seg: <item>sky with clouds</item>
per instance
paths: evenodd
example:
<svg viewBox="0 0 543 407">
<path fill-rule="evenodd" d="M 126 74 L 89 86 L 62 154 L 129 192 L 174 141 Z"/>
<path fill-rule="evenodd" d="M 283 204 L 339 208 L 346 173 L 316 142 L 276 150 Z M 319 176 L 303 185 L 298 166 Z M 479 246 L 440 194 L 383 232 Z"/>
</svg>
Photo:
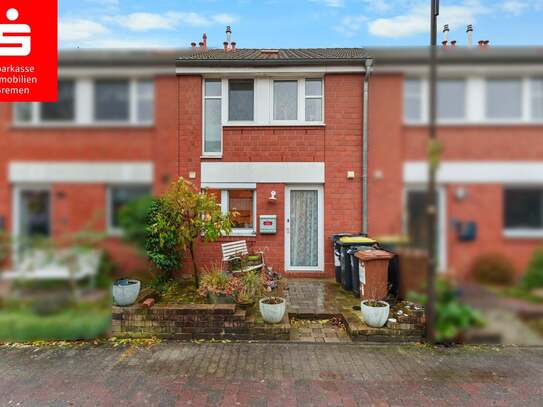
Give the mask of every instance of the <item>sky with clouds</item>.
<svg viewBox="0 0 543 407">
<path fill-rule="evenodd" d="M 132 47 L 186 47 L 193 41 L 199 42 L 204 31 L 208 34 L 208 46 L 223 47 L 225 25 L 232 25 L 234 39 L 240 47 L 254 48 L 297 47 L 337 47 L 426 45 L 428 41 L 430 0 L 193 0 L 59 0 L 59 40 L 61 48 Z M 492 45 L 542 45 L 543 0 L 441 0 L 439 25 L 447 24 L 451 27 L 450 40 L 456 39 L 459 45 L 465 44 L 465 25 L 472 23 L 475 28 L 474 39 L 490 40 Z"/>
</svg>

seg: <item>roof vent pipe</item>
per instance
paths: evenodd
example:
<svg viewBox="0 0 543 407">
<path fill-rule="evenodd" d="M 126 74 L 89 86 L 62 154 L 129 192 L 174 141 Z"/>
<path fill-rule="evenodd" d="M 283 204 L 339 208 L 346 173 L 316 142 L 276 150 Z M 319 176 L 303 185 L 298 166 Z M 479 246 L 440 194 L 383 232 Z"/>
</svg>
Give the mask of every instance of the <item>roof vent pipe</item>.
<svg viewBox="0 0 543 407">
<path fill-rule="evenodd" d="M 447 24 L 445 24 L 443 28 L 443 32 L 444 38 L 443 42 L 446 43 L 448 42 L 449 32 L 449 25 Z"/>
<path fill-rule="evenodd" d="M 468 25 L 467 26 L 466 32 L 467 34 L 467 45 L 470 49 L 473 45 L 473 26 L 474 25 L 470 24 Z"/>
</svg>

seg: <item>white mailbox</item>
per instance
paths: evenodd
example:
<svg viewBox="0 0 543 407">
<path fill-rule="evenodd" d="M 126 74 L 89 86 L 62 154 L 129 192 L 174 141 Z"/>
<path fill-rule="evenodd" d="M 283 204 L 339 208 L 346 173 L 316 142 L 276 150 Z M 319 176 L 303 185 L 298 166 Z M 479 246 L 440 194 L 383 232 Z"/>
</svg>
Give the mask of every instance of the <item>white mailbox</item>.
<svg viewBox="0 0 543 407">
<path fill-rule="evenodd" d="M 277 231 L 277 216 L 275 215 L 260 215 L 259 220 L 259 230 L 260 234 L 275 234 Z"/>
</svg>

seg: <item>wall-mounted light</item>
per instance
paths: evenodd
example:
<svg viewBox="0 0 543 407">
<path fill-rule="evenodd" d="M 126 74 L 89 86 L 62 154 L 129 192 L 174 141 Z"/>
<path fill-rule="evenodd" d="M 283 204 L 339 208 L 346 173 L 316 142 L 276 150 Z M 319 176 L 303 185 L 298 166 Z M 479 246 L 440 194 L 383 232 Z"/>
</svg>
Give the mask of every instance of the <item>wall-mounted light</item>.
<svg viewBox="0 0 543 407">
<path fill-rule="evenodd" d="M 196 172 L 194 171 L 190 171 L 189 174 L 189 179 L 195 179 L 196 177 Z"/>
<path fill-rule="evenodd" d="M 467 190 L 463 187 L 457 187 L 455 191 L 455 197 L 457 201 L 462 201 L 466 199 L 468 195 L 468 194 Z"/>
<path fill-rule="evenodd" d="M 355 172 L 353 171 L 348 171 L 347 174 L 347 179 L 354 179 L 355 177 Z"/>
<path fill-rule="evenodd" d="M 277 198 L 277 192 L 273 190 L 274 191 L 271 191 L 269 198 L 268 197 L 269 202 L 276 202 Z"/>
</svg>

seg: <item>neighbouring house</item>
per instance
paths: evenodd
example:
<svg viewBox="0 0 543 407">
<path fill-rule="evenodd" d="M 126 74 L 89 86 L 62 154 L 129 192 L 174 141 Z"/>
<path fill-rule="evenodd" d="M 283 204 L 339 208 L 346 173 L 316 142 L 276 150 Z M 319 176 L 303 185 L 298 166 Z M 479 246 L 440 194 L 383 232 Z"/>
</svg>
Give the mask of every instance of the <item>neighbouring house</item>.
<svg viewBox="0 0 543 407">
<path fill-rule="evenodd" d="M 107 246 L 125 271 L 144 266 L 131 249 L 119 243 L 118 210 L 127 200 L 153 192 L 158 193 L 177 177 L 178 144 L 176 138 L 177 126 L 175 102 L 177 98 L 173 61 L 182 51 L 75 51 L 60 51 L 59 62 L 59 101 L 55 103 L 34 103 L 2 104 L 0 110 L 0 227 L 9 231 L 18 240 L 37 235 L 57 237 L 87 229 L 108 233 Z"/>
<path fill-rule="evenodd" d="M 266 251 L 266 262 L 276 270 L 295 276 L 333 276 L 333 260 L 329 235 L 340 232 L 361 232 L 366 211 L 370 236 L 410 235 L 412 245 L 424 245 L 424 192 L 428 106 L 427 49 L 242 49 L 228 42 L 224 49 L 207 49 L 205 42 L 197 49 L 159 51 L 62 51 L 59 56 L 59 103 L 1 104 L 0 109 L 0 227 L 20 237 L 36 234 L 59 236 L 86 228 L 109 232 L 108 245 L 129 270 L 142 265 L 118 240 L 117 213 L 122 204 L 145 193 L 160 193 L 179 175 L 217 196 L 224 211 L 234 210 L 239 213 L 232 236 L 198 247 L 199 263 L 203 266 L 220 261 L 222 242 L 245 239 L 252 248 Z M 438 242 L 440 267 L 464 276 L 479 253 L 502 252 L 511 257 L 520 272 L 543 237 L 543 74 L 540 50 L 533 48 L 506 49 L 491 47 L 468 49 L 458 47 L 439 50 L 438 135 L 444 146 L 438 191 L 439 213 Z M 367 206 L 363 205 L 363 154 L 365 123 L 368 137 Z M 363 106 L 365 84 L 369 103 Z"/>
</svg>

